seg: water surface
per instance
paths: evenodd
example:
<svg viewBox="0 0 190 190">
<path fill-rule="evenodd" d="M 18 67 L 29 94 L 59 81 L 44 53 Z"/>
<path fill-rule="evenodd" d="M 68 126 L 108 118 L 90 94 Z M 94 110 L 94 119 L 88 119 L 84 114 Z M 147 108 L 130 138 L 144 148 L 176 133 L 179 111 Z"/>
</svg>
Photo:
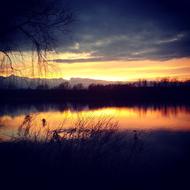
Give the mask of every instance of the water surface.
<svg viewBox="0 0 190 190">
<path fill-rule="evenodd" d="M 68 104 L 60 108 L 60 106 L 52 104 L 47 105 L 32 105 L 12 106 L 6 105 L 3 107 L 1 107 L 0 116 L 0 138 L 5 139 L 10 137 L 16 135 L 18 127 L 21 125 L 26 115 L 32 115 L 33 119 L 33 126 L 38 128 L 42 127 L 42 119 L 46 119 L 48 127 L 51 129 L 55 129 L 61 125 L 65 128 L 73 127 L 78 118 L 90 119 L 96 121 L 102 118 L 112 118 L 112 121 L 118 121 L 118 128 L 121 130 L 140 130 L 157 131 L 190 132 L 190 111 L 189 107 L 178 105 L 180 106 L 165 105 L 157 106 L 153 105 L 145 106 L 116 106 L 100 107 L 91 109 L 88 105 L 80 105 Z"/>
</svg>

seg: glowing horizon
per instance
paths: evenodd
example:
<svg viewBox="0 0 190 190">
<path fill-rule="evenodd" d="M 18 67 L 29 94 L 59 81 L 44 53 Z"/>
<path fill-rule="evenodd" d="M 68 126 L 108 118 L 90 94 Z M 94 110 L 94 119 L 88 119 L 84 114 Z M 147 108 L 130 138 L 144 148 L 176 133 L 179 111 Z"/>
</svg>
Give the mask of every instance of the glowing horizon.
<svg viewBox="0 0 190 190">
<path fill-rule="evenodd" d="M 64 59 L 71 60 L 76 60 L 75 63 L 62 63 L 49 61 L 50 67 L 48 64 L 46 69 L 44 65 L 43 66 L 46 70 L 46 74 L 39 74 L 37 63 L 33 69 L 33 75 L 32 73 L 31 60 L 29 55 L 27 52 L 24 64 L 19 62 L 19 59 L 15 62 L 16 68 L 23 70 L 23 73 L 21 74 L 17 72 L 10 72 L 9 74 L 0 72 L 2 76 L 8 76 L 12 74 L 25 77 L 36 78 L 61 78 L 65 79 L 76 78 L 87 78 L 99 80 L 114 81 L 136 81 L 140 79 L 153 80 L 164 78 L 168 78 L 180 80 L 186 80 L 190 79 L 190 58 L 181 58 L 162 61 L 156 60 L 141 60 L 127 61 L 123 60 L 97 61 L 89 61 L 91 57 L 90 53 L 69 53 L 49 54 L 48 57 L 49 60 L 56 59 L 60 60 Z M 84 62 L 78 62 L 76 61 L 82 59 L 88 60 Z"/>
<path fill-rule="evenodd" d="M 97 80 L 114 81 L 136 81 L 140 79 L 153 80 L 157 80 L 163 78 L 168 78 L 180 80 L 186 80 L 190 79 L 190 58 L 184 58 L 172 59 L 163 61 L 159 60 L 130 60 L 132 61 L 124 60 L 119 60 L 97 61 L 89 61 L 94 57 L 91 57 L 91 53 L 86 52 L 82 53 L 62 53 L 56 54 L 49 52 L 47 59 L 50 60 L 62 60 L 75 61 L 72 63 L 67 63 L 55 62 L 51 61 L 46 65 L 42 65 L 42 73 L 39 73 L 39 66 L 36 62 L 32 70 L 30 53 L 26 52 L 25 55 L 25 59 L 21 61 L 17 59 L 14 64 L 17 69 L 23 70 L 23 73 L 21 75 L 18 71 L 3 74 L 1 71 L 1 76 L 8 76 L 12 74 L 25 77 L 36 78 L 61 78 L 65 79 L 76 78 L 88 78 Z M 80 60 L 85 60 L 84 62 Z"/>
</svg>

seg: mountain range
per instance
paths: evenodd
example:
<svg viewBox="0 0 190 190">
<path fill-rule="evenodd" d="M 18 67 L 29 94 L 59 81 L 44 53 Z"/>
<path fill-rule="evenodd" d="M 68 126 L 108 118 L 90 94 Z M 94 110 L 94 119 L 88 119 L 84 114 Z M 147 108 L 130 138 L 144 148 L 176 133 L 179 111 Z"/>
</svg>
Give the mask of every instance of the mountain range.
<svg viewBox="0 0 190 190">
<path fill-rule="evenodd" d="M 68 80 L 61 78 L 46 79 L 44 78 L 33 78 L 23 77 L 12 75 L 11 75 L 7 77 L 0 76 L 0 88 L 3 89 L 34 89 L 39 88 L 43 86 L 45 86 L 51 89 L 51 88 L 55 88 L 62 84 L 67 84 L 71 87 L 72 87 L 78 84 L 82 84 L 83 87 L 86 88 L 91 84 L 100 84 L 104 85 L 109 84 L 113 84 L 117 82 L 110 81 L 98 80 L 86 78 L 72 78 L 69 80 Z"/>
</svg>

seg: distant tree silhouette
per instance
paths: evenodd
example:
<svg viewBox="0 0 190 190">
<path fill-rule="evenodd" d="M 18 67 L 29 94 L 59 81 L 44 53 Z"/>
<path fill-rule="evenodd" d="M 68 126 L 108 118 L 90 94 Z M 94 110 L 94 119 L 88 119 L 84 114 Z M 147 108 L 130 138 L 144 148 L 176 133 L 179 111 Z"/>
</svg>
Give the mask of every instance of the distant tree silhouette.
<svg viewBox="0 0 190 190">
<path fill-rule="evenodd" d="M 64 32 L 68 30 L 68 26 L 72 23 L 73 19 L 73 14 L 71 10 L 63 2 L 65 1 L 55 0 L 6 0 L 1 3 L 0 20 L 1 29 L 0 32 L 0 66 L 1 71 L 5 68 L 9 67 L 9 69 L 13 70 L 17 70 L 13 63 L 15 56 L 12 52 L 16 52 L 22 57 L 24 51 L 32 50 L 37 59 L 38 64 L 44 64 L 46 61 L 46 55 L 47 51 L 54 49 L 58 37 L 60 32 Z"/>
<path fill-rule="evenodd" d="M 84 89 L 84 88 L 83 84 L 79 83 L 80 84 L 77 84 L 73 86 L 73 90 L 79 90 Z"/>
<path fill-rule="evenodd" d="M 57 85 L 56 89 L 69 89 L 70 87 L 70 86 L 69 82 L 65 82 L 61 83 L 58 87 Z"/>
<path fill-rule="evenodd" d="M 35 88 L 38 90 L 42 90 L 49 89 L 49 86 L 46 84 L 41 84 L 43 85 L 39 85 Z"/>
</svg>

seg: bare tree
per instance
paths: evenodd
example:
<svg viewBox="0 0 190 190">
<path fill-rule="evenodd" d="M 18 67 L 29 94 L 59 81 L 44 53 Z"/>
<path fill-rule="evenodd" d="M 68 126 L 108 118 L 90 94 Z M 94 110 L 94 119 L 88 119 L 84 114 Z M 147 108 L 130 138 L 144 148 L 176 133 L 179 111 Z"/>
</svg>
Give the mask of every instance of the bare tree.
<svg viewBox="0 0 190 190">
<path fill-rule="evenodd" d="M 46 53 L 54 49 L 60 32 L 65 32 L 68 30 L 68 26 L 73 22 L 73 13 L 69 7 L 61 0 L 7 0 L 1 4 L 0 17 L 1 30 L 0 31 L 0 58 L 1 56 L 0 67 L 1 71 L 7 68 L 13 71 L 18 69 L 13 65 L 14 55 L 13 51 L 18 53 L 22 58 L 23 56 L 23 51 L 32 51 L 36 58 L 35 58 L 39 65 L 39 68 L 43 67 L 43 64 L 47 63 L 46 58 Z"/>
</svg>

